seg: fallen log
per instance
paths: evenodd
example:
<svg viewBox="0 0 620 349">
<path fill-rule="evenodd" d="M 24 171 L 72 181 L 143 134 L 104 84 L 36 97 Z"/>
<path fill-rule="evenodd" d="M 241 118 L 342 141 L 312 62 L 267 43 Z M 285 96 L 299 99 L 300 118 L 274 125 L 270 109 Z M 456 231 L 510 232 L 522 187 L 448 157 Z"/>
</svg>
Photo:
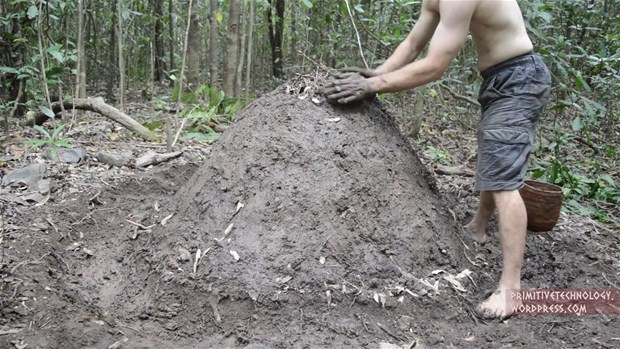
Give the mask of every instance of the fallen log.
<svg viewBox="0 0 620 349">
<path fill-rule="evenodd" d="M 474 171 L 470 169 L 463 166 L 456 167 L 452 167 L 440 165 L 436 165 L 435 169 L 434 167 L 434 172 L 439 175 L 455 175 L 469 177 L 474 177 L 475 173 Z"/>
<path fill-rule="evenodd" d="M 120 124 L 139 135 L 141 137 L 146 140 L 154 140 L 155 136 L 145 127 L 133 119 L 116 108 L 106 103 L 100 96 L 96 98 L 74 99 L 72 100 L 60 101 L 52 103 L 51 108 L 56 115 L 64 110 L 75 109 L 89 111 L 98 113 Z M 50 117 L 43 113 L 39 113 L 32 118 L 22 123 L 23 126 L 28 126 L 41 125 L 47 121 Z"/>
</svg>

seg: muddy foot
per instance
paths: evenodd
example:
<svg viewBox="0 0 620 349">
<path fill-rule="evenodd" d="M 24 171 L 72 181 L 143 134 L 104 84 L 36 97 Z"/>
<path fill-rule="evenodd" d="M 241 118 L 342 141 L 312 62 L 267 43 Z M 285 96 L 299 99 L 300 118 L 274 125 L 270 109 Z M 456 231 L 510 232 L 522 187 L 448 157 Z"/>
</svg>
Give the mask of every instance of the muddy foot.
<svg viewBox="0 0 620 349">
<path fill-rule="evenodd" d="M 521 302 L 516 300 L 511 299 L 509 295 L 512 290 L 498 289 L 488 298 L 475 309 L 479 317 L 486 319 L 495 319 L 504 320 L 510 317 L 516 311 L 516 307 L 520 306 Z"/>
<path fill-rule="evenodd" d="M 463 227 L 464 231 L 470 235 L 473 239 L 481 245 L 484 245 L 487 241 L 486 228 L 483 228 L 477 227 L 473 222 L 468 224 Z"/>
</svg>

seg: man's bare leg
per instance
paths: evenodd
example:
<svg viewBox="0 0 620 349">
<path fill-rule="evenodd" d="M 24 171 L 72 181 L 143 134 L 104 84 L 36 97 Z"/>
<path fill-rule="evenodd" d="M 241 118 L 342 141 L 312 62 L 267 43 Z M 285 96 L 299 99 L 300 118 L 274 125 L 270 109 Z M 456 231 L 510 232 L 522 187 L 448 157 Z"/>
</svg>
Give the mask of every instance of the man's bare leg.
<svg viewBox="0 0 620 349">
<path fill-rule="evenodd" d="M 483 191 L 480 194 L 480 202 L 476 213 L 471 222 L 464 227 L 467 231 L 471 232 L 473 237 L 478 243 L 483 244 L 486 242 L 487 238 L 486 233 L 486 229 L 489 221 L 496 207 L 494 201 L 493 197 L 491 192 Z"/>
<path fill-rule="evenodd" d="M 515 191 L 500 191 L 492 192 L 492 196 L 498 210 L 500 238 L 503 254 L 503 269 L 497 290 L 485 301 L 478 306 L 478 310 L 481 316 L 504 319 L 513 313 L 512 307 L 519 304 L 510 300 L 508 290 L 520 290 L 521 271 L 526 240 L 527 216 L 525 206 L 519 192 Z"/>
</svg>

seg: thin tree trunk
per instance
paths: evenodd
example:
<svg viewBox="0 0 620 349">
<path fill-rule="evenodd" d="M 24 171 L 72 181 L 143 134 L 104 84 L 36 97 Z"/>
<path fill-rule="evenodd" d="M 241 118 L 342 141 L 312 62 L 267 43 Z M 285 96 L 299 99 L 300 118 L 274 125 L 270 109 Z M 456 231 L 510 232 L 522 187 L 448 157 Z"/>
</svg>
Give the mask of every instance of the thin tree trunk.
<svg viewBox="0 0 620 349">
<path fill-rule="evenodd" d="M 210 0 L 210 27 L 209 50 L 210 74 L 210 79 L 211 87 L 218 89 L 220 88 L 219 79 L 219 24 L 217 19 L 218 7 L 218 0 Z"/>
<path fill-rule="evenodd" d="M 291 4 L 291 18 L 290 51 L 290 60 L 289 64 L 296 64 L 297 58 L 297 38 L 298 34 L 297 29 L 297 6 L 298 2 L 294 0 Z"/>
<path fill-rule="evenodd" d="M 118 2 L 117 14 L 118 28 L 117 32 L 118 52 L 119 80 L 119 110 L 124 111 L 125 85 L 125 71 L 123 43 L 124 39 L 123 38 L 122 13 L 122 0 Z"/>
<path fill-rule="evenodd" d="M 155 35 L 154 39 L 155 43 L 154 80 L 157 81 L 161 81 L 163 78 L 164 64 L 164 47 L 163 28 L 163 24 L 162 20 L 163 16 L 163 0 L 155 0 L 154 13 L 155 11 Z"/>
<path fill-rule="evenodd" d="M 174 19 L 174 5 L 173 0 L 169 0 L 168 4 L 169 4 L 168 8 L 169 22 L 169 34 L 170 38 L 169 51 L 169 55 L 170 75 L 175 68 L 174 52 L 175 50 L 174 27 L 175 26 Z"/>
<path fill-rule="evenodd" d="M 108 72 L 108 81 L 106 95 L 106 99 L 111 101 L 115 101 L 114 94 L 114 88 L 116 80 L 117 73 L 116 72 L 116 44 L 116 40 L 117 16 L 112 14 L 112 24 L 109 31 L 110 39 L 109 53 Z M 112 0 L 112 9 L 111 13 L 115 13 L 117 10 L 117 0 Z"/>
<path fill-rule="evenodd" d="M 247 43 L 248 41 L 247 57 L 245 83 L 245 87 L 244 96 L 247 101 L 250 92 L 252 63 L 253 43 L 254 16 L 254 1 L 250 1 L 250 13 L 248 23 L 248 38 Z"/>
<path fill-rule="evenodd" d="M 271 6 L 267 9 L 267 17 L 269 36 L 272 54 L 272 72 L 274 77 L 279 78 L 283 77 L 282 39 L 284 23 L 284 19 L 285 1 L 283 0 L 268 0 L 270 5 L 275 1 L 275 9 L 276 13 L 275 18 L 272 16 L 273 6 Z"/>
<path fill-rule="evenodd" d="M 200 17 L 199 19 L 198 6 L 199 0 L 193 0 L 190 12 L 192 16 L 188 18 L 189 22 L 189 30 L 187 33 L 187 63 L 186 61 L 187 69 L 187 81 L 189 89 L 191 90 L 198 86 L 200 81 L 201 45 L 201 32 L 199 26 Z"/>
<path fill-rule="evenodd" d="M 78 54 L 77 61 L 76 98 L 86 98 L 86 62 L 84 32 L 84 7 L 83 0 L 78 0 L 78 13 L 77 48 Z"/>
<path fill-rule="evenodd" d="M 39 14 L 37 18 L 37 32 L 39 53 L 41 57 L 40 60 L 40 68 L 41 72 L 44 94 L 47 103 L 48 108 L 51 104 L 50 96 L 46 74 L 45 57 L 43 46 L 43 41 L 42 18 L 43 14 L 42 7 L 42 1 L 39 5 Z"/>
<path fill-rule="evenodd" d="M 179 75 L 178 84 L 179 84 L 177 101 L 176 102 L 175 127 L 179 127 L 178 117 L 181 101 L 183 94 L 184 89 L 186 62 L 188 48 L 189 34 L 191 22 L 192 15 L 193 5 L 196 0 L 189 0 L 188 9 L 188 19 L 186 28 L 185 33 L 184 45 L 182 53 L 181 67 L 181 71 Z"/>
<path fill-rule="evenodd" d="M 239 38 L 241 42 L 239 53 L 239 61 L 236 74 L 235 91 L 235 96 L 240 97 L 242 94 L 242 82 L 244 61 L 246 52 L 246 45 L 247 37 L 246 28 L 248 25 L 248 12 L 244 3 L 241 8 L 241 24 L 239 30 Z"/>
<path fill-rule="evenodd" d="M 226 96 L 232 97 L 236 97 L 235 88 L 237 66 L 239 59 L 239 33 L 240 11 L 240 0 L 231 0 L 228 20 L 227 43 L 227 54 L 225 68 L 225 78 L 224 91 Z"/>
</svg>

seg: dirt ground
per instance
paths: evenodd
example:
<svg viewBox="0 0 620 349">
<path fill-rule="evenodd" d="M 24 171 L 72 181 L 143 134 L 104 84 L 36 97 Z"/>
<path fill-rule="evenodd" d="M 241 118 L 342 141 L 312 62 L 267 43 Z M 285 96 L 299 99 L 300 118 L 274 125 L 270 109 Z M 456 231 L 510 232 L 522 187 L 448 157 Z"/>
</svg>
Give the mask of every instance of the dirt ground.
<svg viewBox="0 0 620 349">
<path fill-rule="evenodd" d="M 477 319 L 473 310 L 494 288 L 500 273 L 501 256 L 497 237 L 483 247 L 475 245 L 458 228 L 472 215 L 476 202 L 470 177 L 434 176 L 420 161 L 389 116 L 376 102 L 345 109 L 291 93 L 283 87 L 253 102 L 213 147 L 182 142 L 182 157 L 142 170 L 127 167 L 111 168 L 90 157 L 75 166 L 43 160 L 40 153 L 24 153 L 16 144 L 6 146 L 3 161 L 9 164 L 6 173 L 31 163 L 46 161 L 53 184 L 48 200 L 36 204 L 7 199 L 23 193 L 23 188 L 3 188 L 0 276 L 0 348 L 377 348 L 388 343 L 405 348 L 620 348 L 619 317 L 610 315 L 557 316 L 519 315 L 502 322 Z M 528 235 L 523 278 L 524 287 L 610 289 L 620 286 L 620 232 L 585 218 L 563 214 L 553 232 Z M 75 141 L 91 154 L 103 149 L 137 155 L 151 148 L 161 152 L 160 146 L 137 142 L 102 118 L 94 118 L 73 130 Z"/>
</svg>

